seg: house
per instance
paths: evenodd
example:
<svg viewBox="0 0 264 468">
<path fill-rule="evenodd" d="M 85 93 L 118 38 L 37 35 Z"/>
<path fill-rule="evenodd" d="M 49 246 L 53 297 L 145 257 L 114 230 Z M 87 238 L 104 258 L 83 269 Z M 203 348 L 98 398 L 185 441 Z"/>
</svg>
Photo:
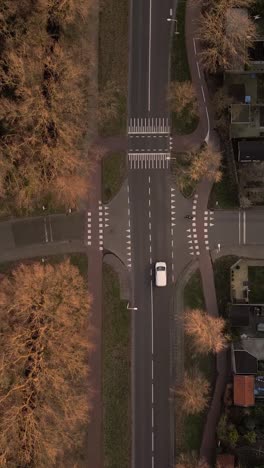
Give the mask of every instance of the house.
<svg viewBox="0 0 264 468">
<path fill-rule="evenodd" d="M 234 468 L 235 464 L 235 456 L 231 454 L 218 454 L 216 460 L 216 464 L 217 468 Z"/>
<path fill-rule="evenodd" d="M 238 144 L 238 162 L 244 163 L 253 162 L 263 162 L 264 160 L 264 140 L 241 140 Z"/>
<path fill-rule="evenodd" d="M 244 349 L 234 349 L 234 347 L 232 344 L 231 350 L 231 354 L 232 366 L 233 372 L 237 375 L 256 375 L 258 371 L 258 362 L 257 358 Z"/>
<path fill-rule="evenodd" d="M 255 406 L 255 397 L 254 393 L 255 383 L 255 375 L 233 375 L 233 391 L 234 405 L 239 406 L 246 407 Z"/>
</svg>

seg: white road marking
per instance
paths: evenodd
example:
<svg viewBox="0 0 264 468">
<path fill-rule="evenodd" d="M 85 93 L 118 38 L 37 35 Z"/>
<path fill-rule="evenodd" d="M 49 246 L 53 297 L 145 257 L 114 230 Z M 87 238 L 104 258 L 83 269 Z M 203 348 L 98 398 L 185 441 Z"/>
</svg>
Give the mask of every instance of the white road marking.
<svg viewBox="0 0 264 468">
<path fill-rule="evenodd" d="M 198 74 L 200 80 L 201 78 L 201 76 L 200 69 L 198 61 L 196 61 L 196 63 Z"/>
<path fill-rule="evenodd" d="M 44 226 L 45 238 L 47 244 L 48 241 L 48 235 L 46 221 L 46 216 L 44 219 Z"/>
<path fill-rule="evenodd" d="M 243 243 L 246 244 L 246 213 L 244 209 L 243 214 Z"/>
<path fill-rule="evenodd" d="M 149 7 L 149 64 L 148 87 L 148 111 L 150 111 L 151 89 L 150 89 L 151 87 L 151 43 L 152 25 L 152 0 L 150 0 Z"/>
<path fill-rule="evenodd" d="M 195 38 L 193 38 L 193 43 L 195 55 L 197 54 L 196 45 Z"/>
<path fill-rule="evenodd" d="M 239 218 L 238 222 L 239 234 L 239 246 L 241 243 L 241 214 L 240 209 L 238 213 Z"/>
<path fill-rule="evenodd" d="M 50 237 L 50 241 L 53 242 L 53 236 L 52 229 L 51 220 L 49 217 L 49 225 Z"/>
</svg>

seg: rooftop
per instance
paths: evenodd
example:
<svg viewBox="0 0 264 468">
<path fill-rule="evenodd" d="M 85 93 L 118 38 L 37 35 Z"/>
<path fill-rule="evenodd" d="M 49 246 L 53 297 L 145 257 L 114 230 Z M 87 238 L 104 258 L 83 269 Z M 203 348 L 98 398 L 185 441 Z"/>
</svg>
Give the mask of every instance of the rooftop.
<svg viewBox="0 0 264 468">
<path fill-rule="evenodd" d="M 230 454 L 220 454 L 218 455 L 217 456 L 216 463 L 218 468 L 234 468 L 235 464 L 235 459 L 234 455 Z"/>
<path fill-rule="evenodd" d="M 242 349 L 240 350 L 237 349 L 233 351 L 234 363 L 233 367 L 236 374 L 246 374 L 253 375 L 257 374 L 258 370 L 258 364 L 257 359 L 253 355 L 246 351 Z"/>
<path fill-rule="evenodd" d="M 234 381 L 233 379 L 234 386 L 233 390 L 234 394 L 234 405 L 239 406 L 245 407 L 254 406 L 255 402 L 254 389 L 255 381 L 255 377 L 251 375 L 234 375 Z"/>
<path fill-rule="evenodd" d="M 243 162 L 263 161 L 264 159 L 264 140 L 243 140 L 238 143 L 238 161 Z"/>
</svg>

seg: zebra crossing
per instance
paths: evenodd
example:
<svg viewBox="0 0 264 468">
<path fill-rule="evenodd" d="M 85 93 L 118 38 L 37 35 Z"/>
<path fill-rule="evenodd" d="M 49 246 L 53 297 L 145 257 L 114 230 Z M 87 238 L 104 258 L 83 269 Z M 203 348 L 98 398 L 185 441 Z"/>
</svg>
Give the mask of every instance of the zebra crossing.
<svg viewBox="0 0 264 468">
<path fill-rule="evenodd" d="M 128 156 L 130 169 L 169 169 L 170 153 L 129 153 Z"/>
<path fill-rule="evenodd" d="M 170 134 L 169 118 L 130 118 L 128 128 L 128 134 Z"/>
</svg>

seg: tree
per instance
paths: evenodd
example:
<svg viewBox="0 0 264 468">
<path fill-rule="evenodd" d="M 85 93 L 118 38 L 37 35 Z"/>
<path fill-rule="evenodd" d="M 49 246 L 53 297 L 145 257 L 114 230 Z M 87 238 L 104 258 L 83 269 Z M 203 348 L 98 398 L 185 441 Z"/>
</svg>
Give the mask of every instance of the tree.
<svg viewBox="0 0 264 468">
<path fill-rule="evenodd" d="M 237 444 L 239 437 L 239 436 L 238 432 L 236 428 L 232 423 L 228 423 L 227 416 L 226 414 L 222 414 L 220 418 L 217 429 L 217 433 L 219 440 L 227 444 L 232 448 L 234 448 Z"/>
<path fill-rule="evenodd" d="M 254 445 L 256 442 L 257 436 L 255 431 L 250 431 L 248 432 L 244 435 L 244 437 L 245 441 L 250 445 Z"/>
<path fill-rule="evenodd" d="M 222 87 L 218 89 L 214 95 L 213 100 L 213 105 L 215 117 L 215 124 L 219 132 L 223 133 L 223 137 L 226 137 L 228 135 L 230 124 L 230 109 L 231 105 L 234 101 L 233 97 L 228 95 L 226 89 Z"/>
<path fill-rule="evenodd" d="M 195 454 L 189 454 L 183 453 L 181 454 L 180 454 L 176 463 L 175 468 L 209 468 L 209 466 L 207 462 L 203 459 L 199 459 Z"/>
<path fill-rule="evenodd" d="M 203 311 L 196 309 L 191 310 L 187 309 L 184 316 L 185 322 L 185 330 L 187 334 L 193 338 L 195 349 L 200 353 L 207 353 L 212 352 L 217 353 L 221 351 L 226 347 L 227 343 L 227 335 L 224 334 L 225 322 L 222 317 L 213 317 Z"/>
<path fill-rule="evenodd" d="M 118 86 L 115 82 L 108 80 L 106 84 L 103 88 L 99 94 L 98 99 L 98 103 L 97 120 L 100 127 L 103 127 L 113 120 L 116 120 L 119 114 L 121 92 Z"/>
<path fill-rule="evenodd" d="M 197 371 L 192 374 L 185 374 L 184 379 L 182 385 L 180 389 L 176 390 L 176 394 L 180 397 L 181 401 L 181 407 L 183 411 L 187 414 L 194 414 L 199 413 L 204 410 L 208 403 L 210 387 L 209 383 L 203 375 Z"/>
<path fill-rule="evenodd" d="M 252 46 L 253 42 L 256 37 L 256 27 L 253 21 L 250 19 L 245 11 L 235 7 L 241 7 L 252 3 L 251 1 L 243 0 L 221 0 L 218 2 L 214 2 L 210 9 L 201 14 L 199 32 L 199 36 L 204 45 L 203 50 L 200 55 L 201 61 L 206 71 L 213 73 L 222 70 L 241 67 L 248 63 L 248 49 Z"/>
<path fill-rule="evenodd" d="M 91 347 L 91 338 L 89 320 L 89 312 L 91 301 L 84 279 L 80 275 L 78 269 L 67 260 L 55 265 L 35 263 L 28 265 L 20 265 L 0 282 L 0 308 L 1 330 L 0 338 L 1 352 L 0 381 L 0 454 L 1 466 L 56 467 L 63 459 L 63 451 L 77 447 L 80 442 L 83 428 L 89 418 L 89 390 L 87 358 Z"/>
<path fill-rule="evenodd" d="M 221 180 L 222 176 L 220 169 L 221 159 L 221 154 L 214 149 L 212 145 L 204 145 L 199 152 L 190 152 L 189 155 L 190 161 L 190 165 L 188 169 L 188 175 L 191 180 L 196 182 L 200 181 L 203 177 L 207 178 L 209 181 L 218 182 Z"/>
<path fill-rule="evenodd" d="M 177 82 L 175 81 L 170 83 L 168 94 L 168 100 L 171 112 L 174 112 L 180 118 L 184 117 L 186 121 L 190 122 L 194 118 L 198 116 L 198 108 L 196 96 L 193 85 L 190 81 Z"/>
<path fill-rule="evenodd" d="M 248 207 L 252 206 L 252 202 L 249 198 L 245 196 L 241 196 L 240 199 L 240 207 L 243 208 L 250 208 Z"/>
</svg>

